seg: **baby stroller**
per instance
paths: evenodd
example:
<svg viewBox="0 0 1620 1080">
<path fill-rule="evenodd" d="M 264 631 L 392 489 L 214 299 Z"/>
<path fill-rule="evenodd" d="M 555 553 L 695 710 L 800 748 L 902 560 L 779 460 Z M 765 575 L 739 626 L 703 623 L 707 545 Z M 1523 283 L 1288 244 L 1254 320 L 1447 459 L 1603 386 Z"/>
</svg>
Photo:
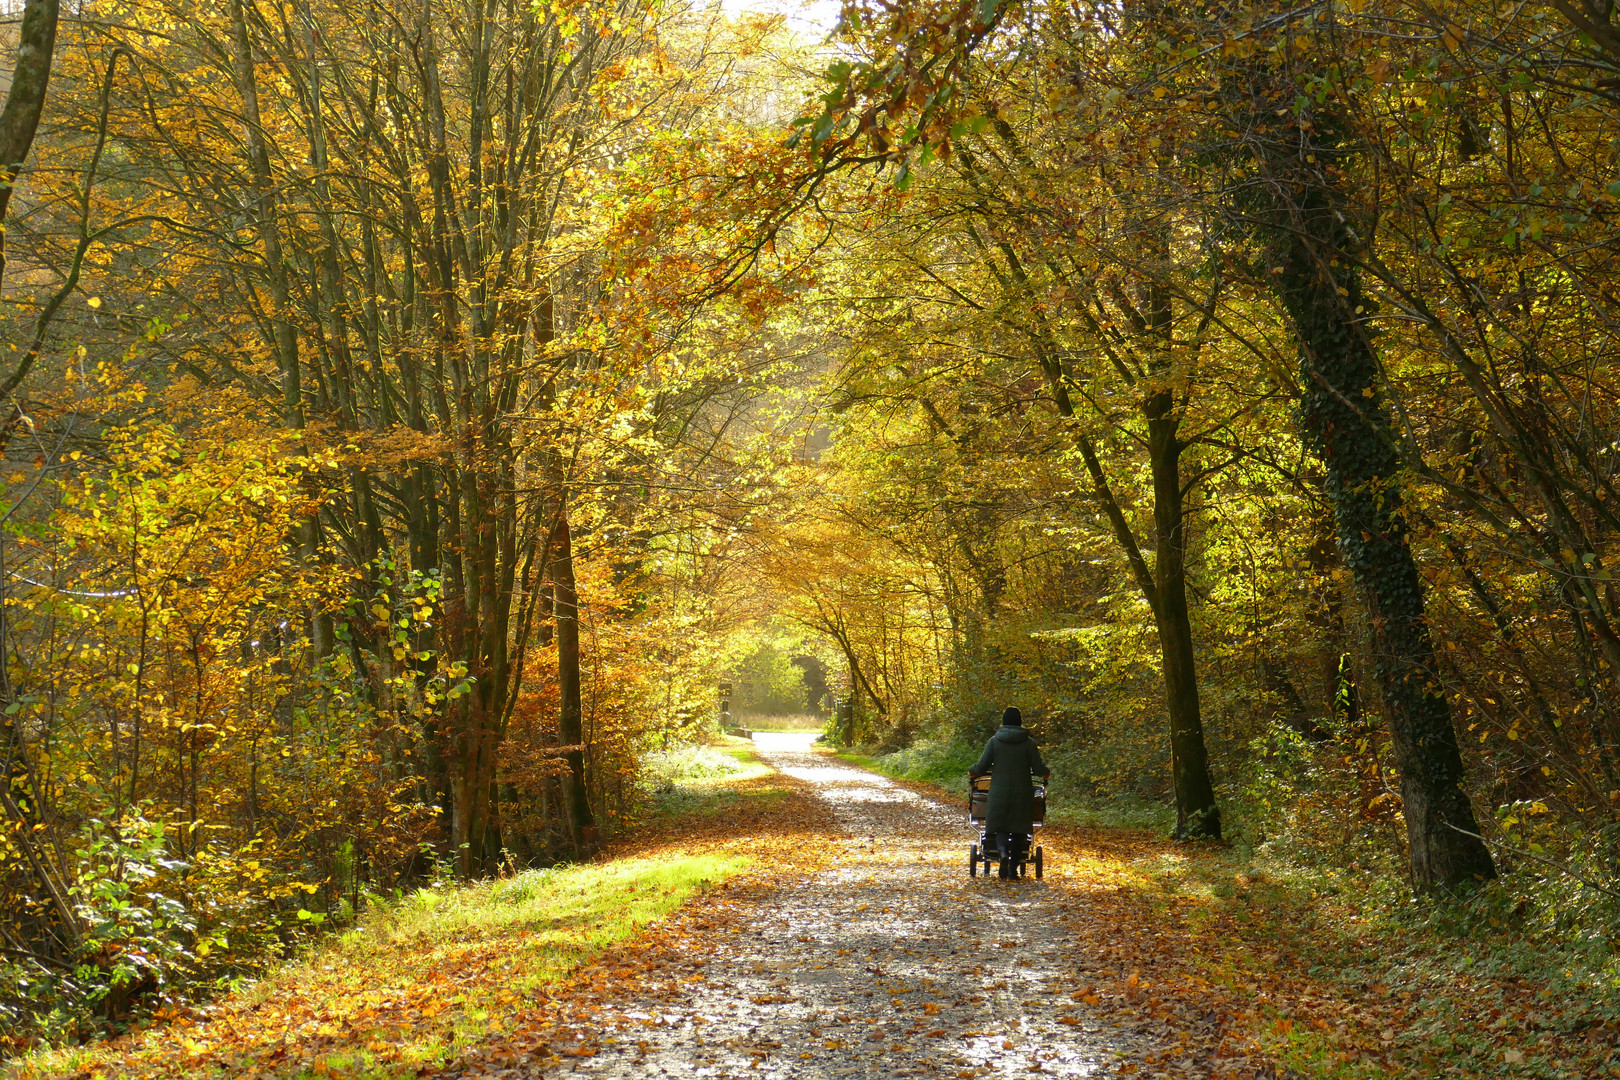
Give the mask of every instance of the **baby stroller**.
<svg viewBox="0 0 1620 1080">
<path fill-rule="evenodd" d="M 1044 826 L 1046 783 L 1037 779 L 1034 783 L 1034 799 L 1031 832 L 1021 837 L 1014 836 L 1012 852 L 991 852 L 986 824 L 990 777 L 985 776 L 969 779 L 969 800 L 968 823 L 979 829 L 979 841 L 970 846 L 970 876 L 977 877 L 981 869 L 989 877 L 991 861 L 998 862 L 999 876 L 1003 878 L 1024 878 L 1032 861 L 1036 880 L 1042 879 L 1044 866 L 1043 848 L 1034 844 L 1036 832 Z"/>
</svg>

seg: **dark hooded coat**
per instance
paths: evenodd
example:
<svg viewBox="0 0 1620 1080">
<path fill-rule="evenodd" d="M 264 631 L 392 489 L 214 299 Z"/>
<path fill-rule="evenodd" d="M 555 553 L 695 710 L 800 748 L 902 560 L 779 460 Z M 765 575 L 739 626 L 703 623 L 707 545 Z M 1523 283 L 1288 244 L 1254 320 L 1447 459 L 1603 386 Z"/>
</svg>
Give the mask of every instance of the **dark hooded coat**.
<svg viewBox="0 0 1620 1080">
<path fill-rule="evenodd" d="M 1045 776 L 1049 772 L 1035 743 L 1026 730 L 1017 726 L 1002 726 L 990 739 L 980 759 L 970 770 L 970 776 L 990 775 L 991 779 L 987 808 L 986 829 L 991 833 L 1029 833 L 1033 824 L 1033 775 Z"/>
</svg>

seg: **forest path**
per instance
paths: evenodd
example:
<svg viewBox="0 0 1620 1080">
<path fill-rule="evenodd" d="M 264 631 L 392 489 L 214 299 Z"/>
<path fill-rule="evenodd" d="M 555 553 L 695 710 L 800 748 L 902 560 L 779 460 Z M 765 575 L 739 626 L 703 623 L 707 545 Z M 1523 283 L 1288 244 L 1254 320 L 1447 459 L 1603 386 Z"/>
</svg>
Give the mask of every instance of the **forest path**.
<svg viewBox="0 0 1620 1080">
<path fill-rule="evenodd" d="M 757 734 L 757 751 L 770 765 L 807 784 L 830 805 L 848 849 L 825 868 L 747 897 L 712 938 L 713 952 L 696 965 L 703 973 L 662 988 L 621 986 L 609 994 L 594 1017 L 598 1043 L 548 1069 L 602 1078 L 763 1076 L 789 1078 L 900 1076 L 1102 1075 L 1147 1055 L 1158 1034 L 1089 1008 L 1084 958 L 1076 955 L 1061 889 L 1045 881 L 968 878 L 967 848 L 972 839 L 959 808 L 947 807 L 812 747 L 814 733 Z"/>
</svg>

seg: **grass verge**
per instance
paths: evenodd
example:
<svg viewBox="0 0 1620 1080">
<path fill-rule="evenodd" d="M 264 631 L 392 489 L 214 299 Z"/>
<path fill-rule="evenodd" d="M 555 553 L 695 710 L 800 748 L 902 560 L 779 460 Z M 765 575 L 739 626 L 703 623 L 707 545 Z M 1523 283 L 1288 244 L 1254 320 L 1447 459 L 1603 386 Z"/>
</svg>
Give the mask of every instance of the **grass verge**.
<svg viewBox="0 0 1620 1080">
<path fill-rule="evenodd" d="M 1533 1077 L 1542 1080 L 1587 1080 L 1620 1076 L 1620 1002 L 1613 961 L 1597 972 L 1503 924 L 1492 927 L 1465 911 L 1486 898 L 1413 902 L 1399 898 L 1389 883 L 1339 868 L 1298 867 L 1231 849 L 1208 847 L 1182 852 L 1161 852 L 1138 863 L 1147 880 L 1131 901 L 1162 937 L 1179 940 L 1170 966 L 1215 988 L 1227 988 L 1234 1009 L 1248 1015 L 1251 1037 L 1301 1076 L 1338 1080 L 1372 1080 L 1391 1075 L 1449 1077 Z"/>
<path fill-rule="evenodd" d="M 803 830 L 823 827 L 812 798 L 758 760 L 745 740 L 708 749 L 672 766 L 670 790 L 642 827 L 608 845 L 597 862 L 521 873 L 513 877 L 418 893 L 368 910 L 358 928 L 319 944 L 303 959 L 207 1007 L 162 1016 L 143 1032 L 86 1047 L 37 1051 L 0 1069 L 6 1079 L 83 1078 L 323 1077 L 392 1080 L 438 1071 L 479 1045 L 531 1029 L 580 972 L 606 953 L 613 953 L 702 893 L 745 879 L 762 863 L 781 871 L 772 843 L 792 845 Z"/>
<path fill-rule="evenodd" d="M 775 714 L 771 715 L 743 715 L 738 720 L 743 726 L 755 731 L 774 732 L 820 732 L 826 727 L 827 721 L 825 717 L 812 714 Z"/>
<path fill-rule="evenodd" d="M 1091 798 L 1081 794 L 1083 786 L 1063 754 L 1055 754 L 1047 761 L 1053 772 L 1053 782 L 1048 789 L 1047 822 L 1084 828 L 1117 828 L 1169 832 L 1174 818 L 1173 809 L 1164 804 L 1133 797 Z M 870 747 L 835 750 L 844 759 L 889 777 L 932 785 L 958 795 L 962 793 L 968 768 L 976 762 L 983 748 L 962 741 L 921 741 L 910 747 L 886 753 L 874 753 Z"/>
<path fill-rule="evenodd" d="M 772 770 L 760 761 L 748 740 L 723 736 L 715 743 L 653 752 L 645 757 L 640 781 L 649 795 L 637 828 L 675 823 L 693 817 L 709 817 L 736 810 L 739 803 L 776 789 L 751 783 L 771 775 Z"/>
</svg>

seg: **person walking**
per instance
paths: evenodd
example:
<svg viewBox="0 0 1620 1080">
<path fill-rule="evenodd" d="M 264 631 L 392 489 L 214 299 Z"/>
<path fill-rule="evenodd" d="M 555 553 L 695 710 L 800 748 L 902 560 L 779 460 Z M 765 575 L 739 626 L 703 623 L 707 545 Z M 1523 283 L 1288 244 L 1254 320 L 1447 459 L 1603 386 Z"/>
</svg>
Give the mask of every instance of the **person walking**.
<svg viewBox="0 0 1620 1080">
<path fill-rule="evenodd" d="M 979 760 L 969 771 L 970 780 L 989 774 L 990 782 L 986 812 L 986 840 L 996 849 L 1000 878 L 1010 878 L 1013 866 L 1026 854 L 1021 851 L 1033 829 L 1034 803 L 1033 777 L 1049 778 L 1050 774 L 1033 739 L 1023 727 L 1021 713 L 1017 707 L 1008 707 L 1004 712 L 1001 726 L 988 742 Z"/>
</svg>

